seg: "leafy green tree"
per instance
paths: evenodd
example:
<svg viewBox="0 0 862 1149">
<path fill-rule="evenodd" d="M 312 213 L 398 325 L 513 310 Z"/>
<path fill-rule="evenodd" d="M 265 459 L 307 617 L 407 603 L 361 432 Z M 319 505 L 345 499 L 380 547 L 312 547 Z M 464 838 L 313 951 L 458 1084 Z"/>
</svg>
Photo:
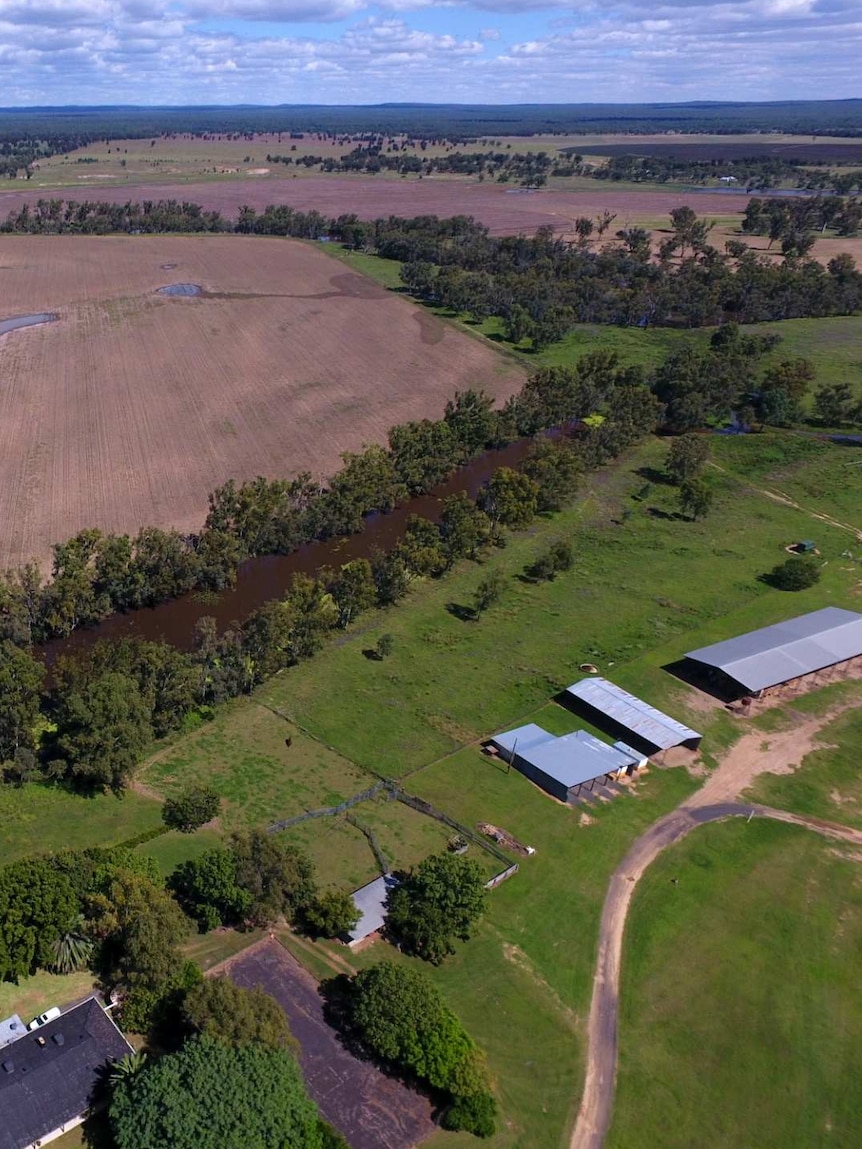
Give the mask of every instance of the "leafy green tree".
<svg viewBox="0 0 862 1149">
<path fill-rule="evenodd" d="M 712 489 L 703 479 L 693 478 L 684 481 L 680 486 L 679 497 L 680 507 L 683 513 L 693 520 L 705 517 L 714 502 L 714 493 Z"/>
<path fill-rule="evenodd" d="M 259 830 L 252 830 L 246 833 L 234 835 L 231 840 L 230 849 L 236 861 L 236 883 L 249 894 L 251 899 L 247 917 L 254 925 L 264 925 L 276 920 L 282 915 L 291 919 L 309 904 L 316 893 L 313 864 L 306 854 L 298 847 L 286 842 L 276 834 L 268 834 Z"/>
<path fill-rule="evenodd" d="M 496 1129 L 495 1119 L 497 1110 L 496 1102 L 491 1092 L 483 1091 L 466 1096 L 455 1095 L 451 1106 L 442 1114 L 441 1123 L 443 1128 L 452 1131 L 464 1131 L 483 1139 L 493 1136 Z"/>
<path fill-rule="evenodd" d="M 571 544 L 564 540 L 557 540 L 541 552 L 533 562 L 526 569 L 526 573 L 530 578 L 540 581 L 552 581 L 558 572 L 570 569 L 574 562 L 574 554 Z"/>
<path fill-rule="evenodd" d="M 445 853 L 425 858 L 390 895 L 387 927 L 408 951 L 436 964 L 455 951 L 454 939 L 468 940 L 474 927 L 486 910 L 487 898 L 482 870 L 476 861 L 460 855 Z"/>
<path fill-rule="evenodd" d="M 130 773 L 142 756 L 152 737 L 151 712 L 135 683 L 121 674 L 111 672 L 101 676 L 70 695 L 60 698 L 57 710 L 57 750 L 73 780 L 92 787 L 122 789 Z"/>
<path fill-rule="evenodd" d="M 413 515 L 408 518 L 404 536 L 398 547 L 398 551 L 409 571 L 418 576 L 423 577 L 439 575 L 446 568 L 447 556 L 440 530 L 427 519 L 420 516 Z"/>
<path fill-rule="evenodd" d="M 217 816 L 220 808 L 220 798 L 212 788 L 204 785 L 197 786 L 193 785 L 184 788 L 175 797 L 166 799 L 162 811 L 162 819 L 167 826 L 185 833 L 193 832 Z"/>
<path fill-rule="evenodd" d="M 248 667 L 249 683 L 264 681 L 292 662 L 295 655 L 295 632 L 297 618 L 289 602 L 271 600 L 250 615 L 242 625 L 242 653 Z"/>
<path fill-rule="evenodd" d="M 31 749 L 34 745 L 34 729 L 39 716 L 40 697 L 45 672 L 44 667 L 25 650 L 19 648 L 7 640 L 0 640 L 0 762 L 13 758 L 18 748 Z"/>
<path fill-rule="evenodd" d="M 299 661 L 312 656 L 322 647 L 326 634 L 337 624 L 338 610 L 322 579 L 315 579 L 303 574 L 295 574 L 285 600 L 292 613 L 292 624 L 290 642 L 290 653 L 292 661 Z"/>
<path fill-rule="evenodd" d="M 765 581 L 777 589 L 788 591 L 798 591 L 810 588 L 820 581 L 821 573 L 821 567 L 817 560 L 812 555 L 802 557 L 791 557 L 776 566 L 765 577 Z"/>
<path fill-rule="evenodd" d="M 303 916 L 304 922 L 309 931 L 316 936 L 335 938 L 353 929 L 359 920 L 360 914 L 350 894 L 343 891 L 330 890 L 317 895 L 304 910 Z"/>
<path fill-rule="evenodd" d="M 140 1072 L 116 1084 L 109 1107 L 110 1126 L 119 1149 L 271 1149 L 277 1146 L 293 1149 L 322 1149 L 323 1143 L 317 1108 L 307 1095 L 297 1063 L 291 1053 L 257 1044 L 231 1047 L 201 1036 L 186 1043 L 181 1050 L 150 1061 Z"/>
<path fill-rule="evenodd" d="M 440 533 L 448 564 L 452 565 L 459 557 L 475 558 L 478 552 L 490 541 L 491 525 L 487 515 L 463 492 L 447 497 L 444 501 L 440 525 Z"/>
<path fill-rule="evenodd" d="M 248 989 L 235 985 L 228 977 L 211 977 L 204 980 L 187 993 L 182 1004 L 182 1014 L 186 1023 L 194 1032 L 227 1046 L 241 1046 L 255 1043 L 274 1049 L 290 1049 L 293 1053 L 298 1053 L 298 1044 L 291 1033 L 285 1014 L 276 1001 L 260 987 Z"/>
<path fill-rule="evenodd" d="M 555 440 L 541 436 L 535 442 L 522 467 L 523 473 L 537 484 L 537 511 L 558 511 L 574 497 L 582 464 L 577 452 L 568 439 Z"/>
<path fill-rule="evenodd" d="M 56 959 L 55 945 L 75 928 L 80 906 L 69 878 L 47 859 L 35 858 L 12 863 L 0 869 L 0 981 L 14 981 L 32 974 L 38 969 L 52 969 Z"/>
<path fill-rule="evenodd" d="M 490 573 L 481 580 L 474 594 L 473 605 L 474 616 L 478 619 L 485 611 L 498 602 L 502 595 L 506 584 L 505 578 L 501 572 L 497 571 Z"/>
<path fill-rule="evenodd" d="M 760 386 L 761 393 L 776 390 L 784 391 L 797 404 L 805 395 L 816 376 L 815 364 L 804 358 L 798 357 L 793 359 L 785 359 L 765 369 Z"/>
<path fill-rule="evenodd" d="M 180 864 L 171 877 L 170 885 L 180 902 L 206 931 L 223 924 L 238 925 L 244 922 L 251 908 L 252 900 L 250 892 L 243 888 L 238 881 L 236 857 L 230 849 L 225 847 L 213 847 L 197 857 Z"/>
<path fill-rule="evenodd" d="M 376 590 L 371 564 L 367 559 L 356 559 L 341 566 L 330 586 L 330 592 L 338 611 L 338 626 L 347 627 L 354 618 L 375 604 Z"/>
<path fill-rule="evenodd" d="M 425 493 L 438 484 L 443 482 L 456 467 L 460 458 L 459 443 L 449 423 L 442 420 L 434 421 L 426 420 L 396 425 L 389 431 L 389 444 L 398 478 L 412 495 Z"/>
<path fill-rule="evenodd" d="M 493 443 L 496 434 L 497 416 L 493 409 L 493 399 L 482 390 L 457 391 L 454 398 L 446 403 L 444 419 L 459 447 L 460 460 L 467 459 L 480 452 Z"/>
<path fill-rule="evenodd" d="M 482 490 L 476 504 L 486 513 L 493 524 L 499 523 L 517 530 L 526 527 L 536 515 L 539 489 L 537 483 L 526 474 L 507 467 L 500 467 L 495 472 L 491 479 Z"/>
<path fill-rule="evenodd" d="M 862 423 L 862 404 L 857 402 L 851 385 L 846 382 L 840 382 L 830 385 L 824 385 L 817 389 L 814 398 L 814 412 L 817 419 L 826 426 L 839 426 L 856 420 Z"/>
<path fill-rule="evenodd" d="M 410 581 L 410 573 L 401 548 L 397 547 L 387 554 L 378 550 L 373 554 L 371 566 L 377 605 L 384 607 L 393 605 L 407 594 Z"/>
<path fill-rule="evenodd" d="M 687 433 L 673 439 L 669 448 L 665 463 L 665 468 L 672 482 L 678 485 L 697 476 L 702 470 L 709 457 L 709 442 L 705 435 Z"/>
<path fill-rule="evenodd" d="M 787 392 L 782 387 L 776 387 L 762 392 L 758 398 L 756 408 L 760 420 L 763 425 L 779 427 L 789 427 L 799 422 L 801 416 L 799 406 Z"/>
<path fill-rule="evenodd" d="M 375 652 L 376 656 L 379 660 L 383 660 L 391 655 L 394 650 L 395 642 L 393 635 L 386 633 L 379 637 L 375 645 Z"/>
<path fill-rule="evenodd" d="M 376 1056 L 412 1072 L 435 1088 L 448 1090 L 461 1062 L 470 1055 L 475 1047 L 459 1020 L 446 1005 L 437 989 L 425 973 L 411 966 L 381 962 L 362 971 L 354 978 L 348 1008 L 348 1022 L 363 1044 Z"/>
</svg>

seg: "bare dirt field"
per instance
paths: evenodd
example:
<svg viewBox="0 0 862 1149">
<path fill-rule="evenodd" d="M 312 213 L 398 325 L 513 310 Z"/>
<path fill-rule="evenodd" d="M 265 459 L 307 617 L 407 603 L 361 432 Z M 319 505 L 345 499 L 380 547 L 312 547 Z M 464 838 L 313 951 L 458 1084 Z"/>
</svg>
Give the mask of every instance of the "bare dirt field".
<svg viewBox="0 0 862 1149">
<path fill-rule="evenodd" d="M 304 211 L 315 209 L 328 217 L 352 212 L 365 220 L 392 215 L 406 217 L 430 213 L 443 217 L 466 213 L 487 225 L 493 234 L 532 233 L 539 226 L 550 224 L 558 231 L 569 231 L 576 216 L 595 216 L 606 208 L 617 213 L 613 229 L 667 218 L 671 209 L 690 203 L 701 216 L 727 216 L 744 210 L 746 197 L 715 193 L 683 193 L 659 190 L 619 191 L 594 181 L 595 189 L 568 191 L 546 189 L 531 191 L 443 177 L 418 180 L 323 175 L 299 178 L 265 177 L 194 183 L 130 183 L 119 186 L 95 186 L 58 189 L 49 194 L 75 200 L 94 199 L 114 203 L 158 198 L 194 201 L 209 210 L 219 210 L 232 221 L 245 203 L 260 210 L 270 204 L 284 204 Z M 0 192 L 0 220 L 26 202 L 32 204 L 47 195 L 46 190 L 24 189 Z"/>
<path fill-rule="evenodd" d="M 57 312 L 58 322 L 10 332 L 0 344 L 0 567 L 49 557 L 51 545 L 86 527 L 135 532 L 142 524 L 196 530 L 205 517 L 208 492 L 228 479 L 286 476 L 307 470 L 322 478 L 338 467 L 341 452 L 384 439 L 392 423 L 439 414 L 455 390 L 477 385 L 500 399 L 520 387 L 523 373 L 488 347 L 340 265 L 314 246 L 286 240 L 227 236 L 202 238 L 0 237 L 0 318 L 35 312 Z M 156 289 L 172 283 L 200 283 L 206 294 L 197 298 L 165 298 Z"/>
<path fill-rule="evenodd" d="M 336 1033 L 327 1024 L 323 1016 L 323 1004 L 314 980 L 277 941 L 267 939 L 255 945 L 227 963 L 225 972 L 235 984 L 245 988 L 261 987 L 277 1001 L 287 1015 L 291 1030 L 300 1044 L 300 1060 L 309 1093 L 318 1105 L 323 1116 L 345 1136 L 352 1149 L 410 1149 L 434 1132 L 430 1104 L 427 1099 L 384 1074 L 369 1062 L 359 1060 L 341 1044 Z"/>
</svg>

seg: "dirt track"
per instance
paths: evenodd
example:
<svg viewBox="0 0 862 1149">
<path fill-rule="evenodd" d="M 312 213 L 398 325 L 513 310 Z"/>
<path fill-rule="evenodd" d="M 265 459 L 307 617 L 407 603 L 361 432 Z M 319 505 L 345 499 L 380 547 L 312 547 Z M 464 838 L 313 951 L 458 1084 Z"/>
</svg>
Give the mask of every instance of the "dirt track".
<svg viewBox="0 0 862 1149">
<path fill-rule="evenodd" d="M 637 881 L 661 852 L 701 825 L 734 816 L 765 817 L 808 828 L 825 836 L 862 847 L 862 831 L 755 804 L 734 800 L 763 772 L 787 772 L 811 750 L 820 729 L 841 711 L 836 710 L 827 716 L 811 718 L 788 731 L 765 736 L 760 730 L 745 735 L 731 750 L 701 788 L 676 809 L 656 822 L 635 842 L 611 877 L 600 922 L 599 945 L 588 1025 L 587 1071 L 583 1095 L 569 1149 L 601 1149 L 609 1129 L 616 1081 L 620 971 L 626 920 Z"/>
</svg>

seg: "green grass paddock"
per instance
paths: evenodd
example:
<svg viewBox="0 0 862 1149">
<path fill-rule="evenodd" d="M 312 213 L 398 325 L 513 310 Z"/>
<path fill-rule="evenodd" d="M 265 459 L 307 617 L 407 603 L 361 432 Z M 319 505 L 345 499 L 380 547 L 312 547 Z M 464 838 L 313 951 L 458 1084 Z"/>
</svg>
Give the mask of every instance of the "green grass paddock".
<svg viewBox="0 0 862 1149">
<path fill-rule="evenodd" d="M 862 1003 L 858 983 L 858 956 L 862 938 L 862 889 L 857 862 L 807 830 L 766 822 L 741 820 L 702 828 L 664 854 L 648 870 L 635 893 L 623 957 L 619 1072 L 615 1112 L 607 1149 L 723 1149 L 731 1144 L 769 1149 L 852 1149 L 862 1141 L 862 1088 L 857 1070 L 862 1031 Z"/>
</svg>

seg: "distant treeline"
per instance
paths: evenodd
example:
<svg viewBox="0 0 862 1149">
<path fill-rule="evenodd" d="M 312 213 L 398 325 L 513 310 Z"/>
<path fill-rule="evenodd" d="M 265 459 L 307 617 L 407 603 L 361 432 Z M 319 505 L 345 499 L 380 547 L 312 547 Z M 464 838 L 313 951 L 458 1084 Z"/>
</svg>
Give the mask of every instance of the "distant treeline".
<svg viewBox="0 0 862 1149">
<path fill-rule="evenodd" d="M 842 196 L 862 192 L 862 169 L 835 172 L 824 164 L 819 170 L 811 170 L 817 161 L 788 160 L 780 157 L 753 155 L 749 158 L 697 160 L 680 157 L 629 155 L 614 156 L 598 166 L 585 163 L 580 155 L 574 154 L 568 172 L 559 163 L 552 174 L 582 174 L 600 180 L 655 183 L 678 182 L 702 185 L 719 180 L 735 183 L 741 188 L 764 190 L 779 186 L 781 182 L 791 180 L 799 189 L 828 191 Z"/>
<path fill-rule="evenodd" d="M 267 154 L 266 162 L 308 168 L 318 167 L 324 173 L 359 173 L 371 175 L 381 172 L 391 172 L 403 175 L 430 176 L 436 174 L 450 174 L 476 177 L 481 181 L 488 178 L 504 183 L 514 180 L 525 186 L 541 186 L 546 183 L 548 174 L 569 174 L 569 164 L 560 165 L 545 151 L 521 153 L 510 149 L 465 152 L 450 150 L 441 155 L 423 155 L 427 146 L 425 141 L 418 142 L 419 154 L 410 148 L 416 143 L 388 141 L 358 145 L 342 156 L 322 156 L 311 153 L 293 154 Z"/>
<path fill-rule="evenodd" d="M 331 219 L 316 211 L 300 212 L 282 204 L 261 211 L 242 206 L 234 223 L 193 203 L 172 200 L 124 204 L 46 199 L 11 213 L 0 231 L 19 234 L 128 234 L 221 232 L 314 239 L 326 237 L 401 263 L 404 286 L 418 299 L 483 319 L 496 315 L 504 321 L 507 338 L 516 343 L 529 339 L 536 350 L 560 340 L 576 323 L 697 327 L 732 320 L 743 323 L 850 314 L 862 308 L 862 278 L 850 256 L 837 256 L 826 267 L 804 258 L 815 241 L 810 227 L 831 226 L 853 235 L 862 221 L 862 203 L 856 199 L 819 198 L 748 203 L 745 229 L 758 212 L 782 211 L 781 251 L 786 258 L 782 265 L 731 240 L 724 254 L 708 243 L 711 225 L 686 206 L 671 213 L 672 232 L 654 257 L 650 232 L 635 226 L 615 231 L 616 245 L 588 249 L 587 240 L 594 233 L 601 239 L 617 217 L 612 213 L 574 220 L 578 243 L 556 238 L 551 227 L 541 227 L 533 237 L 496 237 L 470 217 L 361 220 L 353 214 Z"/>
<path fill-rule="evenodd" d="M 373 132 L 455 140 L 544 133 L 645 133 L 668 132 L 727 134 L 754 132 L 777 132 L 841 136 L 862 136 L 862 99 L 810 101 L 657 103 L 647 104 L 532 104 L 508 105 L 396 104 L 358 107 L 350 106 L 100 107 L 0 109 L 0 140 L 61 137 L 89 142 L 96 139 L 141 138 L 159 135 L 282 132 L 349 134 Z"/>
</svg>

